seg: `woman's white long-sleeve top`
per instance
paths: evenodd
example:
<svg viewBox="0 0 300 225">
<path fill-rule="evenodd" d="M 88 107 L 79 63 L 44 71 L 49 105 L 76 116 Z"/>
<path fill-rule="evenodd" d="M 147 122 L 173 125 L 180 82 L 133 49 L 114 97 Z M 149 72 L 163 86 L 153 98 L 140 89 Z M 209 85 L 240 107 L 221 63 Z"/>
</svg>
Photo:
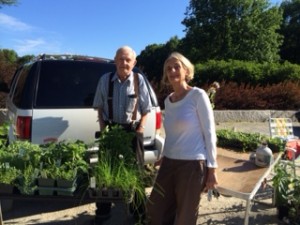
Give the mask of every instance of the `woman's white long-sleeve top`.
<svg viewBox="0 0 300 225">
<path fill-rule="evenodd" d="M 217 153 L 216 140 L 217 142 L 216 133 L 214 115 L 209 98 L 204 90 L 196 87 L 193 87 L 182 100 L 173 103 L 169 100 L 172 93 L 165 99 L 165 108 L 164 125 L 166 137 L 164 147 L 163 155 L 171 159 L 192 160 L 207 160 L 207 167 L 217 168 L 217 164 L 216 159 Z"/>
</svg>

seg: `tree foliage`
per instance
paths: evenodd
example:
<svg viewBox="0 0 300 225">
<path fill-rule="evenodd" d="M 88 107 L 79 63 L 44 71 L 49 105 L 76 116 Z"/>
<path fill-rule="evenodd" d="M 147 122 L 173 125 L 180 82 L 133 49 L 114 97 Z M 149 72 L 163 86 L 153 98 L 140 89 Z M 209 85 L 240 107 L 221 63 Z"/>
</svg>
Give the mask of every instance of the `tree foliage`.
<svg viewBox="0 0 300 225">
<path fill-rule="evenodd" d="M 162 70 L 164 61 L 172 51 L 179 51 L 181 42 L 180 41 L 177 36 L 170 38 L 170 40 L 165 44 L 156 44 L 148 45 L 141 53 L 137 58 L 138 65 L 146 74 L 149 80 L 158 81 L 160 81 L 162 76 L 163 72 Z"/>
<path fill-rule="evenodd" d="M 0 49 L 0 59 L 5 61 L 6 62 L 10 64 L 15 63 L 16 63 L 17 59 L 18 59 L 18 55 L 17 54 L 14 50 L 4 49 Z"/>
<path fill-rule="evenodd" d="M 276 6 L 271 7 L 268 0 L 233 0 L 229 1 L 215 0 L 191 0 L 186 12 L 186 17 L 181 23 L 186 26 L 186 35 L 183 39 L 183 46 L 189 53 L 188 57 L 192 60 L 196 62 L 204 61 L 209 59 L 224 60 L 233 59 L 255 61 L 259 62 L 264 61 L 273 62 L 279 60 L 279 47 L 282 42 L 282 37 L 277 31 L 280 27 L 282 19 L 282 11 Z"/>
<path fill-rule="evenodd" d="M 283 22 L 281 27 L 280 32 L 284 37 L 284 41 L 280 51 L 281 56 L 283 60 L 287 60 L 290 62 L 300 64 L 300 9 L 300 0 L 286 0 L 281 4 L 280 8 L 281 7 L 283 11 Z"/>
<path fill-rule="evenodd" d="M 206 83 L 212 83 L 215 81 L 221 82 L 224 81 L 230 81 L 235 82 L 239 84 L 244 83 L 252 85 L 260 85 L 275 84 L 280 83 L 285 81 L 289 81 L 300 82 L 300 65 L 294 64 L 288 62 L 280 63 L 259 63 L 247 61 L 231 60 L 226 61 L 224 60 L 210 60 L 204 63 L 199 63 L 195 64 L 195 75 L 192 81 L 194 86 L 200 86 Z"/>
<path fill-rule="evenodd" d="M 17 4 L 17 0 L 0 0 L 0 7 L 1 9 L 2 5 L 16 5 Z"/>
</svg>

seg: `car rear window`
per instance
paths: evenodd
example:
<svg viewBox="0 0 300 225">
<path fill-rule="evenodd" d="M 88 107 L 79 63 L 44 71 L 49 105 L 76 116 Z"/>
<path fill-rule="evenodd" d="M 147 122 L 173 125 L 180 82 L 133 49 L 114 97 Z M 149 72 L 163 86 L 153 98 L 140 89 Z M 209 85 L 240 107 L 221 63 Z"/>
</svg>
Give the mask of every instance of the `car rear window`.
<svg viewBox="0 0 300 225">
<path fill-rule="evenodd" d="M 88 108 L 92 107 L 95 92 L 100 76 L 107 72 L 116 70 L 114 64 L 111 64 L 103 62 L 70 61 L 43 61 L 41 65 L 38 81 L 37 93 L 36 95 L 35 108 Z"/>
<path fill-rule="evenodd" d="M 25 66 L 20 68 L 16 73 L 12 81 L 11 87 L 11 91 L 9 95 L 12 99 L 14 103 L 17 107 L 25 109 L 31 106 L 32 104 L 33 87 L 34 85 L 33 80 L 32 71 L 34 71 L 36 66 L 34 65 L 28 65 L 30 66 Z"/>
</svg>

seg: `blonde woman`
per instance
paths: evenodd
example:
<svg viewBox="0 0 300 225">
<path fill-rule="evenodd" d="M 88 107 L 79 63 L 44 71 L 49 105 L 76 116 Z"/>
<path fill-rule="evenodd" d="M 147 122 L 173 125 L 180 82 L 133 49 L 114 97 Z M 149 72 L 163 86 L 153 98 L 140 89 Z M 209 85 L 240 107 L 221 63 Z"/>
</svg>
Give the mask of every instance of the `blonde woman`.
<svg viewBox="0 0 300 225">
<path fill-rule="evenodd" d="M 174 52 L 165 60 L 163 71 L 163 83 L 171 86 L 173 91 L 165 100 L 165 114 L 164 125 L 166 137 L 165 142 L 164 149 L 159 171 L 151 194 L 147 206 L 147 213 L 148 225 L 196 225 L 198 214 L 201 193 L 206 189 L 212 189 L 216 188 L 217 182 L 216 170 L 217 166 L 216 155 L 217 155 L 216 144 L 216 137 L 214 117 L 213 111 L 208 96 L 205 91 L 199 88 L 190 86 L 188 82 L 193 79 L 194 73 L 194 67 L 192 63 L 180 53 Z"/>
</svg>

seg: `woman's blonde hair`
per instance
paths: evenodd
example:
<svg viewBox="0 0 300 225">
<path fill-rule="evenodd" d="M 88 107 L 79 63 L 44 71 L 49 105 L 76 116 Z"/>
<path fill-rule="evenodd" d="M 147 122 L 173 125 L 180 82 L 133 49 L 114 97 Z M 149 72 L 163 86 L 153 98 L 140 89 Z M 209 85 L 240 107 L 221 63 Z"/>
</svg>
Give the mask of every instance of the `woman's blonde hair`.
<svg viewBox="0 0 300 225">
<path fill-rule="evenodd" d="M 190 60 L 186 58 L 186 57 L 181 54 L 177 52 L 172 52 L 166 60 L 165 60 L 163 68 L 163 73 L 162 84 L 165 85 L 169 85 L 167 75 L 167 63 L 168 63 L 170 59 L 175 59 L 181 62 L 182 66 L 188 71 L 188 73 L 185 78 L 186 78 L 186 82 L 187 82 L 191 81 L 194 77 L 194 66 L 190 61 Z"/>
</svg>

